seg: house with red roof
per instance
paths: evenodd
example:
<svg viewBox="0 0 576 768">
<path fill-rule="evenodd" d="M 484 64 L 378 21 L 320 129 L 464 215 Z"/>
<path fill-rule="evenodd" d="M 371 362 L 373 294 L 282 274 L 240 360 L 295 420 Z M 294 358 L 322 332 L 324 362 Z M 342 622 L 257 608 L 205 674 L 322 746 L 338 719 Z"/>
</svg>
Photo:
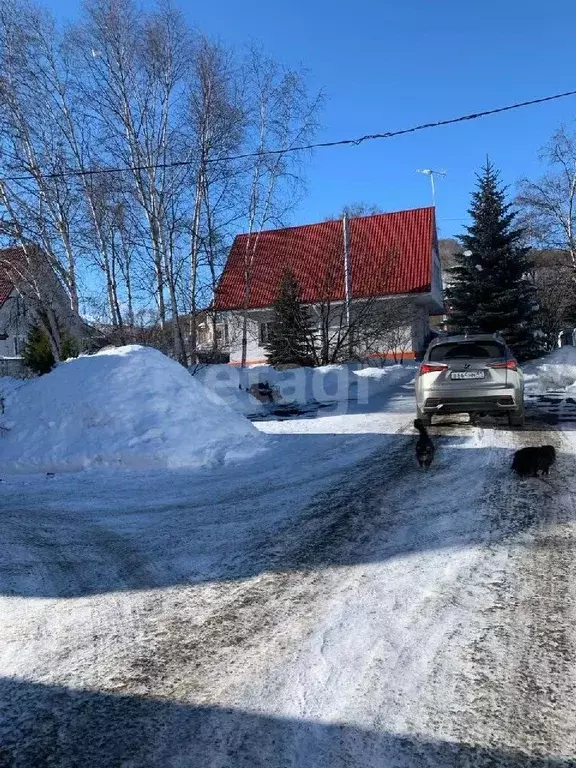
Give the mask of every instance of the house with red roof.
<svg viewBox="0 0 576 768">
<path fill-rule="evenodd" d="M 307 306 L 312 324 L 321 334 L 321 325 L 328 323 L 333 333 L 325 332 L 325 338 L 334 340 L 348 326 L 354 330 L 355 356 L 411 359 L 423 353 L 430 331 L 429 316 L 441 312 L 443 305 L 442 281 L 434 209 L 430 207 L 238 235 L 234 241 L 216 292 L 215 306 L 229 346 L 230 362 L 237 365 L 241 360 L 243 316 L 247 314 L 247 364 L 266 362 L 265 345 L 273 315 L 272 306 L 286 269 L 290 269 L 300 286 L 302 303 Z M 364 334 L 363 324 L 377 328 L 376 335 Z M 342 359 L 350 347 L 345 343 L 342 348 Z"/>
<path fill-rule="evenodd" d="M 52 307 L 64 328 L 77 340 L 87 337 L 87 327 L 79 315 L 71 309 L 69 297 L 58 277 L 40 250 L 29 248 L 27 255 L 21 247 L 0 249 L 0 375 L 20 375 L 23 371 L 21 355 L 36 309 L 43 304 Z"/>
<path fill-rule="evenodd" d="M 0 355 L 2 374 L 11 373 L 18 368 L 18 361 L 24 344 L 26 340 L 29 324 L 27 303 L 17 288 L 18 276 L 24 275 L 26 262 L 21 248 L 6 248 L 0 250 Z M 10 365 L 8 361 L 16 361 Z"/>
</svg>

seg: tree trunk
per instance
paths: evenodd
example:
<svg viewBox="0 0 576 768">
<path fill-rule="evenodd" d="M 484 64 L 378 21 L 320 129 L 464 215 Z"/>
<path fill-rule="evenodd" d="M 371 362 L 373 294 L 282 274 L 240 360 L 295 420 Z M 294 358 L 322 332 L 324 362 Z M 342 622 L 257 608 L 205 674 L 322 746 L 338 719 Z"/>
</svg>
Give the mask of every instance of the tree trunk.
<svg viewBox="0 0 576 768">
<path fill-rule="evenodd" d="M 187 359 L 178 308 L 174 274 L 171 256 L 166 251 L 165 258 L 166 286 L 167 284 L 168 292 L 172 317 L 172 337 L 173 351 L 176 358 L 179 362 L 185 366 L 187 365 Z"/>
<path fill-rule="evenodd" d="M 164 280 L 162 262 L 162 256 L 158 249 L 157 245 L 154 245 L 154 269 L 156 278 L 157 300 L 160 327 L 163 332 L 165 330 L 166 320 L 166 311 L 164 295 Z"/>
<path fill-rule="evenodd" d="M 198 269 L 199 247 L 200 239 L 199 232 L 200 228 L 201 210 L 204 188 L 204 175 L 203 164 L 204 160 L 202 157 L 200 169 L 197 176 L 190 245 L 190 357 L 192 366 L 197 363 L 197 320 L 196 316 L 197 310 L 196 298 Z"/>
</svg>

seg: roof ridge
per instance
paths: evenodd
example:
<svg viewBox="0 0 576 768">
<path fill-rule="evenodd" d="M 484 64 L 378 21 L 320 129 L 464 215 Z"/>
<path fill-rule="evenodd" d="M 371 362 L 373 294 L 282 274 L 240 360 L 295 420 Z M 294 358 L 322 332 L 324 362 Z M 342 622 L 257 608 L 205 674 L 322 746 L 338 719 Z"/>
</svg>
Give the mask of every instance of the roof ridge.
<svg viewBox="0 0 576 768">
<path fill-rule="evenodd" d="M 274 228 L 275 229 L 265 229 L 255 232 L 242 232 L 235 236 L 236 238 L 243 237 L 247 237 L 254 235 L 266 234 L 276 232 L 283 232 L 289 230 L 302 229 L 341 222 L 343 218 L 338 218 L 319 221 Z M 364 219 L 415 213 L 421 211 L 435 211 L 434 206 L 424 206 L 416 208 L 395 210 L 396 211 L 386 211 L 378 213 L 359 216 L 350 217 L 349 220 L 364 220 Z"/>
<path fill-rule="evenodd" d="M 383 216 L 390 216 L 402 214 L 413 213 L 420 211 L 434 210 L 434 206 L 425 206 L 416 208 L 395 210 L 396 211 L 384 211 L 376 213 L 359 216 L 346 217 L 350 220 L 361 220 Z M 338 219 L 330 219 L 325 223 L 342 221 L 342 217 Z"/>
</svg>

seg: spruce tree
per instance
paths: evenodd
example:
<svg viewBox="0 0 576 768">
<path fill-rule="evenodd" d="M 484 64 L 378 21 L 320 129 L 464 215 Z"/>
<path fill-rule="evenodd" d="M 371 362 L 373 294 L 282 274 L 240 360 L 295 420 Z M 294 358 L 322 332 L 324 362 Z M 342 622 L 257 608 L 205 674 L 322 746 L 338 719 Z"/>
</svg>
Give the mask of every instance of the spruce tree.
<svg viewBox="0 0 576 768">
<path fill-rule="evenodd" d="M 515 225 L 516 214 L 506 201 L 505 188 L 499 183 L 499 174 L 488 159 L 478 178 L 478 185 L 472 196 L 469 212 L 473 222 L 459 239 L 464 251 L 456 255 L 457 265 L 450 270 L 453 283 L 447 291 L 449 310 L 449 325 L 455 333 L 501 333 L 517 357 L 522 360 L 533 356 L 538 350 L 534 335 L 534 321 L 537 308 L 534 287 L 528 275 L 531 268 L 527 248 L 522 246 L 523 230 Z"/>
<path fill-rule="evenodd" d="M 274 313 L 269 334 L 268 341 L 265 346 L 267 358 L 271 365 L 311 365 L 310 346 L 310 326 L 305 309 L 302 305 L 300 299 L 300 287 L 292 272 L 287 268 L 279 284 L 277 296 L 273 306 Z"/>
<path fill-rule="evenodd" d="M 27 340 L 22 353 L 24 364 L 34 373 L 38 375 L 42 375 L 50 372 L 55 365 L 55 361 L 48 337 L 44 330 L 38 325 L 32 325 L 29 330 Z"/>
<path fill-rule="evenodd" d="M 24 364 L 34 373 L 38 375 L 43 375 L 50 372 L 55 366 L 55 360 L 48 336 L 45 330 L 48 322 L 46 315 L 42 314 L 40 320 L 30 326 L 26 343 L 23 349 L 22 356 Z M 60 359 L 64 360 L 78 356 L 78 350 L 74 339 L 59 326 L 61 342 Z"/>
</svg>

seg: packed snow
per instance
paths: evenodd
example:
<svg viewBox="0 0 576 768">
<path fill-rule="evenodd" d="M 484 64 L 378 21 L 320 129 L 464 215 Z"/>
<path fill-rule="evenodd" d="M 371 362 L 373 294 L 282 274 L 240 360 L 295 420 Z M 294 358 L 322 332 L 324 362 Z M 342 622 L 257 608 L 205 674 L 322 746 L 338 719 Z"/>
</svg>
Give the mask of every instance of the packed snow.
<svg viewBox="0 0 576 768">
<path fill-rule="evenodd" d="M 321 366 L 316 368 L 299 367 L 279 370 L 267 365 L 250 366 L 243 371 L 236 367 L 228 365 L 213 365 L 201 366 L 192 373 L 210 392 L 214 392 L 238 412 L 246 414 L 255 414 L 262 410 L 262 403 L 250 394 L 251 388 L 260 383 L 270 385 L 276 403 L 304 405 L 313 402 L 328 404 L 338 403 L 346 405 L 351 402 L 367 404 L 372 397 L 392 389 L 399 383 L 408 381 L 413 377 L 416 366 L 412 363 L 381 366 L 363 366 L 358 363 Z"/>
<path fill-rule="evenodd" d="M 253 461 L 193 469 L 62 474 L 53 478 L 7 476 L 1 486 L 3 542 L 0 552 L 0 690 L 2 757 L 7 764 L 147 768 L 238 768 L 428 767 L 559 768 L 576 765 L 576 668 L 573 661 L 576 644 L 576 482 L 571 471 L 576 451 L 572 416 L 559 429 L 548 426 L 571 398 L 547 394 L 537 373 L 549 360 L 534 363 L 534 396 L 528 399 L 525 431 L 451 422 L 429 429 L 437 448 L 432 470 L 423 473 L 415 462 L 413 369 L 353 375 L 368 391 L 367 403 L 347 384 L 347 399 L 304 417 L 258 423 L 259 430 L 276 433 L 267 450 Z M 545 442 L 555 444 L 559 458 L 549 478 L 518 480 L 509 469 L 516 448 Z M 208 402 L 224 410 L 213 388 Z"/>
<path fill-rule="evenodd" d="M 10 394 L 24 385 L 25 381 L 21 379 L 10 377 L 0 377 L 0 398 L 4 399 Z"/>
<path fill-rule="evenodd" d="M 199 381 L 204 387 L 208 397 L 216 403 L 224 402 L 231 408 L 238 413 L 245 415 L 258 413 L 262 408 L 262 403 L 247 391 L 246 387 L 241 385 L 240 379 L 237 369 L 225 364 L 216 364 L 214 365 L 201 365 L 190 369 L 194 380 Z"/>
<path fill-rule="evenodd" d="M 531 361 L 523 366 L 526 387 L 527 391 L 533 392 L 544 391 L 552 389 L 566 389 L 572 392 L 576 391 L 576 348 L 572 346 L 566 346 L 556 349 L 539 359 Z"/>
<path fill-rule="evenodd" d="M 136 346 L 105 349 L 94 356 L 83 356 L 58 365 L 52 373 L 11 388 L 5 399 L 1 448 L 2 472 L 46 472 L 73 471 L 97 467 L 132 469 L 203 467 L 253 456 L 265 447 L 265 439 L 247 419 L 230 408 L 213 393 L 207 394 L 203 386 L 180 365 L 154 349 Z"/>
</svg>

